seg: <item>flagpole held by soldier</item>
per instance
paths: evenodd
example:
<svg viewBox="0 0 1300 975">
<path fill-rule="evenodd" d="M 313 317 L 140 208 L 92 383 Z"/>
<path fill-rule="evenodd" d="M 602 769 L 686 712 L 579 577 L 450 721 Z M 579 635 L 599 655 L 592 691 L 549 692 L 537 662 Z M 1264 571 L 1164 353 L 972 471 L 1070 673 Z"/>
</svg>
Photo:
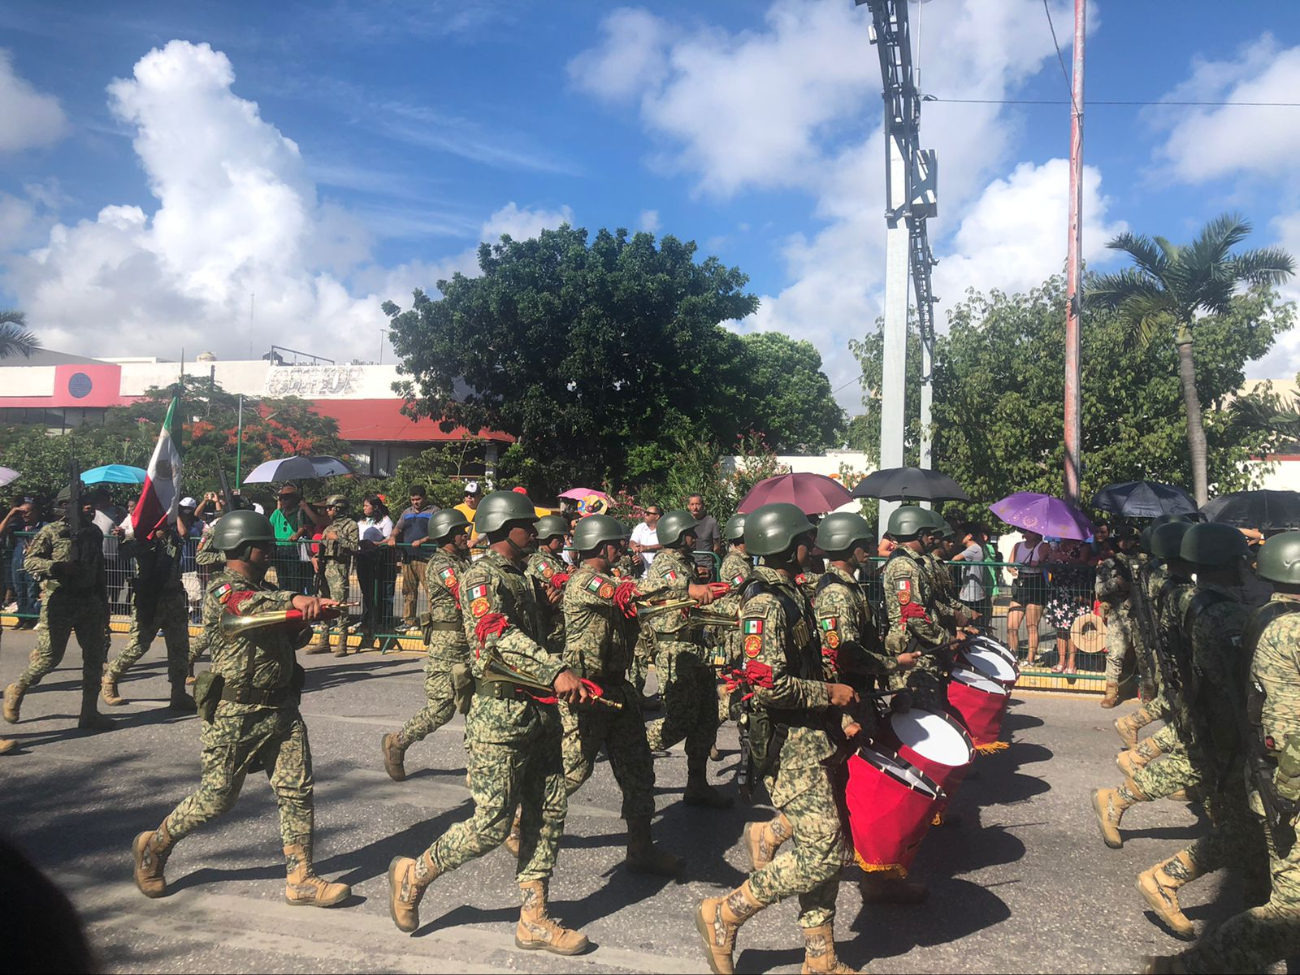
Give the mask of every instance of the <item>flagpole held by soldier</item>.
<svg viewBox="0 0 1300 975">
<path fill-rule="evenodd" d="M 310 638 L 311 624 L 339 610 L 335 601 L 280 590 L 264 581 L 275 551 L 275 531 L 267 517 L 247 510 L 227 513 L 216 523 L 212 545 L 226 555 L 226 567 L 212 579 L 204 599 L 204 621 L 211 633 L 212 669 L 200 675 L 194 693 L 202 720 L 202 775 L 199 788 L 180 802 L 156 828 L 137 835 L 133 844 L 135 884 L 147 898 L 166 895 L 165 867 L 177 843 L 199 827 L 227 813 L 235 804 L 248 772 L 265 771 L 276 799 L 286 867 L 285 901 L 293 906 L 331 907 L 344 902 L 352 893 L 346 884 L 329 882 L 314 874 L 314 783 L 307 728 L 298 708 L 306 672 L 295 660 L 296 649 Z"/>
</svg>

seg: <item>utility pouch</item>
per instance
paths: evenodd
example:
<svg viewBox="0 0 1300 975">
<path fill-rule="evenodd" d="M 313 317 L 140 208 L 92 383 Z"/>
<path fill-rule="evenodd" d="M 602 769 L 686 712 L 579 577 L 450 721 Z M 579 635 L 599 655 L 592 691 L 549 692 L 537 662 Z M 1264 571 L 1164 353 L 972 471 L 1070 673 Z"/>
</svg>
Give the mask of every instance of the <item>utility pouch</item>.
<svg viewBox="0 0 1300 975">
<path fill-rule="evenodd" d="M 204 722 L 209 724 L 213 721 L 217 706 L 220 701 L 224 685 L 224 677 L 212 670 L 201 672 L 196 679 L 194 687 L 194 699 L 197 706 L 197 711 Z"/>
<path fill-rule="evenodd" d="M 292 674 L 289 687 L 291 701 L 296 706 L 301 703 L 301 698 L 306 679 L 306 671 L 301 665 L 296 662 L 293 665 Z"/>
<path fill-rule="evenodd" d="M 468 713 L 473 699 L 475 688 L 475 680 L 467 662 L 457 662 L 451 666 L 450 671 L 455 705 L 457 712 L 463 715 Z"/>
</svg>

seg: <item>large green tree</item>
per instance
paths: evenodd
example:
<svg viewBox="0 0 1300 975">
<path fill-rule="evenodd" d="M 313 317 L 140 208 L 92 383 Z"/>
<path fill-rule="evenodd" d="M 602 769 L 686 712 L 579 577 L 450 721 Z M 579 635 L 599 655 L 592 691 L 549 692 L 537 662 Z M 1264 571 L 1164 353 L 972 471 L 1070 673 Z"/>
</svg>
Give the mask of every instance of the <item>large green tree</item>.
<svg viewBox="0 0 1300 975">
<path fill-rule="evenodd" d="M 18 355 L 29 357 L 37 347 L 37 340 L 34 334 L 25 328 L 25 312 L 0 309 L 0 360 Z"/>
<path fill-rule="evenodd" d="M 822 369 L 822 357 L 810 341 L 793 339 L 783 333 L 767 331 L 744 335 L 743 340 L 752 365 L 748 387 L 753 402 L 749 409 L 756 422 L 762 426 L 767 444 L 778 454 L 821 453 L 844 442 L 845 415 L 834 399 L 829 381 Z"/>
<path fill-rule="evenodd" d="M 1295 270 L 1292 256 L 1275 247 L 1232 253 L 1249 234 L 1252 227 L 1239 216 L 1228 214 L 1211 221 L 1190 244 L 1176 245 L 1164 238 L 1124 233 L 1107 245 L 1130 255 L 1134 265 L 1116 273 L 1093 277 L 1084 288 L 1091 307 L 1113 309 L 1124 327 L 1123 339 L 1128 347 L 1144 352 L 1156 342 L 1172 345 L 1177 352 L 1177 370 L 1186 416 L 1186 433 L 1191 460 L 1193 493 L 1199 505 L 1208 501 L 1207 440 L 1202 405 L 1206 397 L 1198 384 L 1197 360 L 1193 346 L 1207 317 L 1228 315 L 1242 286 L 1272 286 L 1287 280 Z"/>
<path fill-rule="evenodd" d="M 600 230 L 590 240 L 587 231 L 566 225 L 520 242 L 503 235 L 499 243 L 479 247 L 480 276 L 437 281 L 438 299 L 417 290 L 409 310 L 386 301 L 393 344 L 410 379 L 397 387 L 409 398 L 408 411 L 474 430 L 493 427 L 518 438 L 502 459 L 502 475 L 526 484 L 539 497 L 573 485 L 637 486 L 666 481 L 681 442 L 729 444 L 749 430 L 775 434 L 783 445 L 822 445 L 836 441 L 841 420 L 814 351 L 783 337 L 743 339 L 725 326 L 757 309 L 757 297 L 744 291 L 748 277 L 711 256 L 700 260 L 695 244 L 667 236 Z M 812 389 L 789 399 L 771 388 L 783 369 L 795 370 Z"/>
</svg>

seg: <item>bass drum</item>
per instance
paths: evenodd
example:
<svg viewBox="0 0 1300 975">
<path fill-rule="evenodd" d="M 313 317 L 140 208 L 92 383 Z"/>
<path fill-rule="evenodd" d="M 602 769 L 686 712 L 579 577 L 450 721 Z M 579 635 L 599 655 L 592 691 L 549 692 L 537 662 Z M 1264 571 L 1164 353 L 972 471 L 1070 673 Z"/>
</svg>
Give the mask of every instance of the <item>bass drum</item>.
<svg viewBox="0 0 1300 975">
<path fill-rule="evenodd" d="M 1018 681 L 1019 671 L 1017 665 L 1008 659 L 1006 655 L 991 647 L 987 643 L 971 641 L 961 651 L 964 662 L 976 672 L 1007 687 L 1012 687 Z"/>
<path fill-rule="evenodd" d="M 1018 658 L 1014 651 L 988 634 L 980 633 L 970 639 L 969 644 L 981 646 L 998 654 L 1003 657 L 1010 663 L 1018 668 Z"/>
<path fill-rule="evenodd" d="M 863 746 L 849 758 L 845 794 L 850 834 L 858 864 L 869 873 L 905 878 L 924 837 L 946 797 L 937 784 L 919 769 L 896 754 Z"/>
<path fill-rule="evenodd" d="M 1010 691 L 1002 685 L 972 670 L 960 668 L 953 670 L 947 689 L 948 703 L 969 732 L 977 752 L 984 753 L 1004 749 L 1007 745 L 999 740 L 1003 717 L 1010 699 Z"/>
<path fill-rule="evenodd" d="M 893 712 L 889 718 L 890 733 L 896 743 L 899 757 L 913 764 L 933 780 L 951 798 L 960 784 L 975 754 L 972 739 L 960 723 L 948 715 L 914 707 L 904 712 Z"/>
</svg>

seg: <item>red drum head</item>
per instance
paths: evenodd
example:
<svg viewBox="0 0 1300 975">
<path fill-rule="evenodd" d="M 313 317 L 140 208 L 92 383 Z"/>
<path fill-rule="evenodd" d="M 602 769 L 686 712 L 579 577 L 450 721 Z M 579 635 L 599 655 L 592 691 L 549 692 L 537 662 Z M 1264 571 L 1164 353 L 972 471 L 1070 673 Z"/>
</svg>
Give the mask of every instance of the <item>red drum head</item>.
<svg viewBox="0 0 1300 975">
<path fill-rule="evenodd" d="M 953 679 L 948 683 L 947 696 L 950 705 L 970 733 L 977 751 L 986 752 L 1006 747 L 1005 743 L 999 741 L 1003 716 L 1010 696 L 1007 690 L 995 682 L 967 671 L 953 671 Z"/>
<path fill-rule="evenodd" d="M 985 644 L 972 642 L 962 649 L 962 653 L 965 660 L 974 671 L 1005 686 L 1013 686 L 1019 677 L 1017 667 L 1003 655 Z"/>
<path fill-rule="evenodd" d="M 905 876 L 936 813 L 946 796 L 932 779 L 897 755 L 864 747 L 849 758 L 846 795 L 850 832 L 859 865 L 866 871 Z"/>
</svg>

